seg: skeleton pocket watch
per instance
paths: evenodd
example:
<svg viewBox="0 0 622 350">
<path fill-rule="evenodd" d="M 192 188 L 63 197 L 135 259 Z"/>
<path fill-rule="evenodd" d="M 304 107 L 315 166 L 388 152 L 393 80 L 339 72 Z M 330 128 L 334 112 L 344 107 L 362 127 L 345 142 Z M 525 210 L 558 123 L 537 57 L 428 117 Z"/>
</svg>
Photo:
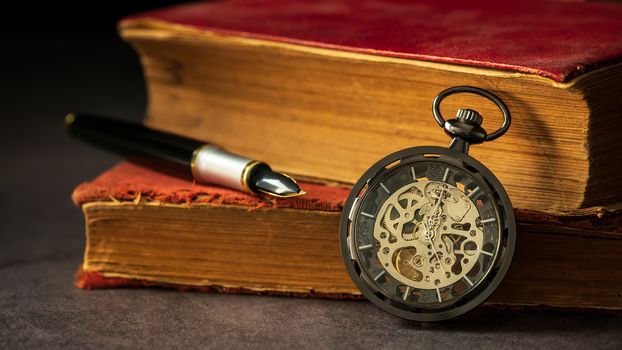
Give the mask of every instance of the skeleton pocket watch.
<svg viewBox="0 0 622 350">
<path fill-rule="evenodd" d="M 508 130 L 511 120 L 510 112 L 499 98 L 487 91 L 475 87 L 459 86 L 442 91 L 433 101 L 433 114 L 436 121 L 453 140 L 448 148 L 429 146 L 408 148 L 386 156 L 368 169 L 354 187 L 346 202 L 340 223 L 340 240 L 342 255 L 350 277 L 368 300 L 388 312 L 401 318 L 419 321 L 440 321 L 459 316 L 483 303 L 497 288 L 509 268 L 515 245 L 516 233 L 513 209 L 507 193 L 494 175 L 481 163 L 468 155 L 469 146 L 498 138 Z M 469 109 L 458 109 L 455 119 L 445 121 L 440 111 L 440 104 L 445 97 L 457 93 L 468 93 L 480 95 L 494 102 L 503 113 L 504 121 L 498 130 L 489 134 L 481 127 L 484 118 L 476 111 Z"/>
</svg>

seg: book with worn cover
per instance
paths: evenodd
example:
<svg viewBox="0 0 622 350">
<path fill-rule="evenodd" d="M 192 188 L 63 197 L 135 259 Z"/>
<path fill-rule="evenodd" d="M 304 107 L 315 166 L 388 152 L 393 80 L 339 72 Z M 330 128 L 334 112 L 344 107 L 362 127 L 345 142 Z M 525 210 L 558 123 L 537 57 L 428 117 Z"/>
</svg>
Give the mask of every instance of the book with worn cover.
<svg viewBox="0 0 622 350">
<path fill-rule="evenodd" d="M 120 34 L 137 49 L 143 65 L 149 92 L 147 125 L 219 144 L 231 150 L 269 163 L 277 169 L 293 174 L 353 183 L 363 171 L 384 155 L 403 148 L 424 145 L 447 145 L 447 140 L 431 116 L 431 101 L 437 93 L 453 85 L 471 85 L 489 90 L 503 99 L 513 114 L 512 126 L 506 136 L 484 148 L 473 147 L 471 152 L 500 178 L 517 208 L 563 212 L 579 208 L 608 205 L 622 201 L 622 143 L 619 120 L 622 115 L 622 4 L 606 3 L 525 0 L 520 2 L 404 0 L 226 0 L 182 5 L 135 15 L 120 21 Z M 500 125 L 500 113 L 488 101 L 465 94 L 444 101 L 442 112 L 450 117 L 460 107 L 474 108 L 485 116 L 484 126 L 490 133 Z"/>
<path fill-rule="evenodd" d="M 112 287 L 157 286 L 196 290 L 340 298 L 359 298 L 360 294 L 347 275 L 339 250 L 339 219 L 348 188 L 332 184 L 302 183 L 308 195 L 287 199 L 263 198 L 217 187 L 197 184 L 191 180 L 173 176 L 125 162 L 74 189 L 73 199 L 85 214 L 87 241 L 83 263 L 78 272 L 76 283 L 80 288 L 91 289 Z M 489 302 L 493 304 L 608 309 L 622 309 L 622 270 L 618 267 L 622 250 L 622 212 L 596 207 L 560 213 L 517 209 L 518 234 L 516 251 L 509 273 Z"/>
</svg>

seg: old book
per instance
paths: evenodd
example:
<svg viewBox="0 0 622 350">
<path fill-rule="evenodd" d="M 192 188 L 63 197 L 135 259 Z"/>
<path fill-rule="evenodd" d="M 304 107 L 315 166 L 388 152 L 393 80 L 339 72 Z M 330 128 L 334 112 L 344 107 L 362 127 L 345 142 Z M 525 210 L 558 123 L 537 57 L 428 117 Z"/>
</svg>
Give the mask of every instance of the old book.
<svg viewBox="0 0 622 350">
<path fill-rule="evenodd" d="M 129 17 L 120 23 L 120 34 L 138 50 L 147 81 L 149 101 L 146 123 L 150 126 L 217 143 L 231 150 L 271 163 L 275 168 L 294 174 L 353 183 L 366 168 L 385 155 L 403 148 L 422 145 L 447 145 L 449 140 L 431 116 L 431 100 L 443 89 L 460 84 L 485 88 L 505 100 L 513 114 L 513 123 L 507 135 L 488 145 L 473 147 L 471 153 L 499 176 L 517 208 L 540 210 L 556 209 L 565 210 L 622 202 L 622 140 L 618 121 L 622 115 L 622 20 L 621 4 L 544 1 L 525 1 L 512 3 L 481 1 L 391 1 L 369 0 L 316 1 L 284 0 L 243 1 L 227 0 L 183 5 Z M 459 107 L 473 107 L 485 116 L 484 126 L 490 133 L 500 125 L 500 113 L 487 101 L 467 94 L 447 99 L 441 110 L 449 119 Z"/>
<path fill-rule="evenodd" d="M 191 181 L 156 172 L 130 163 L 121 163 L 92 181 L 80 185 L 73 194 L 73 201 L 81 207 L 85 215 L 87 242 L 83 264 L 78 274 L 77 285 L 82 288 L 96 288 L 134 286 L 164 286 L 187 289 L 342 298 L 359 298 L 360 294 L 347 275 L 339 251 L 338 224 L 341 207 L 348 193 L 348 188 L 327 184 L 303 183 L 307 196 L 283 200 L 266 199 L 220 188 L 195 184 Z M 622 212 L 591 207 L 562 214 L 522 210 L 516 212 L 519 230 L 515 258 L 506 278 L 489 303 L 509 305 L 543 305 L 555 307 L 622 309 L 622 271 L 617 262 L 622 251 Z"/>
</svg>

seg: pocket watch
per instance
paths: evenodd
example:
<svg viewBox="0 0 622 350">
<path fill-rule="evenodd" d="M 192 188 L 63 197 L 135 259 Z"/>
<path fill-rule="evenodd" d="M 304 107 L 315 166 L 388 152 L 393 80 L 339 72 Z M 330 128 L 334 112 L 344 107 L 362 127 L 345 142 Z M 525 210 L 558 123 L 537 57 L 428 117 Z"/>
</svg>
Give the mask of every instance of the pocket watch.
<svg viewBox="0 0 622 350">
<path fill-rule="evenodd" d="M 514 213 L 509 197 L 498 179 L 481 163 L 468 155 L 469 146 L 493 140 L 503 135 L 510 126 L 511 116 L 507 107 L 498 97 L 485 90 L 467 86 L 457 86 L 441 92 L 433 101 L 433 115 L 436 121 L 452 139 L 448 148 L 431 146 L 413 147 L 390 154 L 369 168 L 355 185 L 345 204 L 340 224 L 340 242 L 342 255 L 348 272 L 353 281 L 367 299 L 387 312 L 405 319 L 420 321 L 440 321 L 460 316 L 481 304 L 494 292 L 506 274 L 514 252 L 516 233 Z M 482 128 L 483 117 L 473 109 L 459 109 L 455 118 L 445 121 L 439 109 L 443 98 L 456 93 L 469 93 L 482 96 L 494 102 L 503 113 L 504 121 L 498 130 L 489 134 Z"/>
</svg>

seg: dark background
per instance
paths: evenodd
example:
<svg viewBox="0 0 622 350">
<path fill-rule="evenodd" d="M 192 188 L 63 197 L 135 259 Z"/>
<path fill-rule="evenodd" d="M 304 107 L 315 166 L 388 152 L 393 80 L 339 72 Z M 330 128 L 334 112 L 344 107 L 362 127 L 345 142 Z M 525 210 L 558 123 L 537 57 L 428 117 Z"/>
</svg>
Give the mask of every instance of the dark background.
<svg viewBox="0 0 622 350">
<path fill-rule="evenodd" d="M 141 120 L 147 102 L 138 58 L 129 46 L 121 41 L 116 32 L 116 20 L 128 14 L 174 3 L 170 1 L 127 1 L 119 4 L 115 2 L 85 2 L 76 5 L 51 2 L 44 4 L 18 3 L 16 8 L 4 12 L 0 37 L 0 115 L 2 119 L 0 149 L 0 348 L 117 347 L 232 347 L 321 348 L 353 347 L 370 348 L 427 347 L 442 348 L 556 347 L 565 348 L 622 348 L 622 318 L 619 313 L 581 313 L 534 310 L 518 311 L 479 309 L 461 319 L 438 325 L 410 323 L 393 318 L 364 301 L 343 302 L 312 299 L 206 294 L 158 289 L 81 291 L 73 286 L 73 273 L 81 262 L 84 245 L 82 213 L 70 201 L 71 190 L 79 183 L 90 179 L 121 159 L 70 139 L 64 133 L 63 116 L 70 111 L 98 112 L 136 121 Z"/>
</svg>

